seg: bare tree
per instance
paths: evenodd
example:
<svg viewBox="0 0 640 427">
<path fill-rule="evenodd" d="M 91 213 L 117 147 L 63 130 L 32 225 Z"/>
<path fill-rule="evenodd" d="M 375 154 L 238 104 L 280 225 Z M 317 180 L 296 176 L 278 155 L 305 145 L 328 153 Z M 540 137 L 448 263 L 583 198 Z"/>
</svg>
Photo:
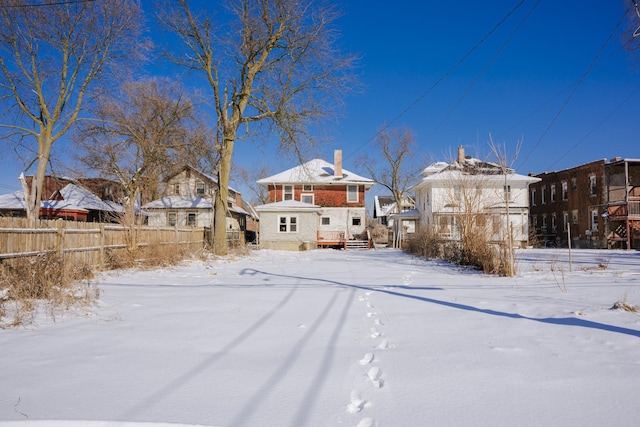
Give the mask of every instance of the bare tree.
<svg viewBox="0 0 640 427">
<path fill-rule="evenodd" d="M 413 132 L 407 128 L 399 128 L 395 129 L 384 129 L 377 135 L 375 143 L 377 148 L 376 153 L 382 155 L 383 160 L 378 156 L 373 156 L 369 154 L 365 154 L 358 159 L 357 164 L 366 170 L 370 177 L 377 183 L 385 187 L 391 192 L 399 212 L 402 212 L 403 201 L 407 194 L 407 190 L 418 175 L 419 171 L 418 164 L 415 160 L 414 151 L 415 144 Z M 402 238 L 402 226 L 401 221 L 394 221 L 394 239 L 393 246 L 398 247 Z"/>
<path fill-rule="evenodd" d="M 273 172 L 268 164 L 264 164 L 260 165 L 256 165 L 250 168 L 239 168 L 239 175 L 241 180 L 248 189 L 253 193 L 250 202 L 253 204 L 265 204 L 269 203 L 269 196 L 268 189 L 264 186 L 257 183 L 257 180 L 272 175 Z"/>
<path fill-rule="evenodd" d="M 17 145 L 20 151 L 29 150 L 32 156 L 26 170 L 35 165 L 35 174 L 30 189 L 22 179 L 28 218 L 33 220 L 38 217 L 42 188 L 53 144 L 65 135 L 79 118 L 79 114 L 90 100 L 100 78 L 110 71 L 114 65 L 123 66 L 125 57 L 130 62 L 142 46 L 140 41 L 141 11 L 137 0 L 106 0 L 91 2 L 60 2 L 43 5 L 26 5 L 22 0 L 4 0 L 0 9 L 0 100 L 8 110 L 0 126 L 4 130 L 3 135 Z"/>
<path fill-rule="evenodd" d="M 217 28 L 210 17 L 193 11 L 188 0 L 175 0 L 175 6 L 162 16 L 162 21 L 182 39 L 186 52 L 174 55 L 174 61 L 190 69 L 202 71 L 212 90 L 212 104 L 217 117 L 218 145 L 220 164 L 218 171 L 218 190 L 215 197 L 214 232 L 214 253 L 227 254 L 226 225 L 228 187 L 235 142 L 240 134 L 241 125 L 262 123 L 279 134 L 281 147 L 295 151 L 299 145 L 309 139 L 306 123 L 326 114 L 331 106 L 336 106 L 340 93 L 351 86 L 350 72 L 355 58 L 341 55 L 335 48 L 336 33 L 332 27 L 338 15 L 335 9 L 315 1 L 281 0 L 229 0 L 218 12 L 221 24 Z"/>
<path fill-rule="evenodd" d="M 212 137 L 195 121 L 196 112 L 192 100 L 185 96 L 178 84 L 165 79 L 152 78 L 123 84 L 121 91 L 114 96 L 102 98 L 97 104 L 95 119 L 82 122 L 74 137 L 78 150 L 77 159 L 89 169 L 100 173 L 103 177 L 116 180 L 124 190 L 127 223 L 132 223 L 136 201 L 144 202 L 157 198 L 160 194 L 159 183 L 162 178 L 175 171 L 176 165 L 190 164 L 197 167 L 199 162 L 214 151 L 211 146 Z"/>
</svg>

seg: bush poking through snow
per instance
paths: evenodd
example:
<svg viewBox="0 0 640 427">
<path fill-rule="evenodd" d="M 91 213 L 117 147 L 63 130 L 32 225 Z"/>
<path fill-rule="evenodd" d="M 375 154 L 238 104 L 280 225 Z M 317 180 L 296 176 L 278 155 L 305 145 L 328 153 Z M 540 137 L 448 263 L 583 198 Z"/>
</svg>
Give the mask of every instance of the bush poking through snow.
<svg viewBox="0 0 640 427">
<path fill-rule="evenodd" d="M 619 310 L 636 313 L 640 312 L 640 308 L 638 306 L 627 303 L 626 298 L 626 297 L 618 301 L 612 305 L 611 309 L 614 310 Z"/>
<path fill-rule="evenodd" d="M 67 310 L 92 304 L 99 296 L 97 286 L 89 282 L 93 275 L 91 267 L 83 265 L 72 265 L 64 262 L 63 257 L 52 253 L 46 253 L 35 257 L 10 260 L 0 263 L 0 328 L 20 326 L 32 322 L 38 309 L 43 307 L 49 317 L 53 318 Z"/>
</svg>

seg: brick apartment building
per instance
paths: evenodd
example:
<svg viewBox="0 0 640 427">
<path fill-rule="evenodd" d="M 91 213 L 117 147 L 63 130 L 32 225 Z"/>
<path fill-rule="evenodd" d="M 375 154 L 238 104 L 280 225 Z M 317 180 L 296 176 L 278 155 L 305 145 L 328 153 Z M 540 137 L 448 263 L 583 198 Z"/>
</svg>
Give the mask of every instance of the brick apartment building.
<svg viewBox="0 0 640 427">
<path fill-rule="evenodd" d="M 538 245 L 567 247 L 570 237 L 573 247 L 588 248 L 640 248 L 640 160 L 615 158 L 609 161 L 605 159 L 595 161 L 561 171 L 547 172 L 536 175 L 542 181 L 530 185 L 530 227 L 536 235 L 531 237 Z"/>
</svg>

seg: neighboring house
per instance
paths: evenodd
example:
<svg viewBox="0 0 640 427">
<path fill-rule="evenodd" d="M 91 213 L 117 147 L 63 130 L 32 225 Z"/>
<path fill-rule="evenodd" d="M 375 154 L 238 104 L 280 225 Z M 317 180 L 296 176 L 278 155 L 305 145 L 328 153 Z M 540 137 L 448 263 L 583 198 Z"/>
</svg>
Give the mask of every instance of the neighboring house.
<svg viewBox="0 0 640 427">
<path fill-rule="evenodd" d="M 180 226 L 211 227 L 214 215 L 214 197 L 217 186 L 217 178 L 211 175 L 203 173 L 188 165 L 168 177 L 165 181 L 165 196 L 144 205 L 143 209 L 148 212 L 148 221 L 150 226 Z M 247 218 L 251 218 L 251 214 L 244 209 L 241 194 L 232 188 L 228 188 L 228 201 L 227 230 L 231 231 L 244 232 L 247 226 Z"/>
<path fill-rule="evenodd" d="M 415 201 L 413 197 L 408 195 L 403 195 L 401 203 L 401 209 L 398 209 L 397 204 L 393 196 L 374 196 L 373 216 L 374 222 L 378 223 L 387 227 L 389 231 L 388 236 L 388 243 L 393 245 L 393 242 L 399 242 L 405 239 L 410 235 L 415 233 L 416 226 L 416 222 L 418 218 L 417 212 L 415 209 Z M 402 228 L 396 229 L 394 226 L 395 221 L 401 221 Z"/>
<path fill-rule="evenodd" d="M 123 206 L 112 200 L 103 200 L 87 188 L 79 184 L 79 181 L 68 178 L 57 178 L 46 176 L 43 188 L 43 195 L 39 215 L 40 219 L 62 219 L 76 221 L 103 222 L 118 222 L 124 212 Z M 24 194 L 21 190 L 10 194 L 0 195 L 0 216 L 26 217 Z M 27 177 L 28 185 L 31 177 Z M 85 180 L 91 183 L 92 180 Z"/>
<path fill-rule="evenodd" d="M 535 176 L 542 180 L 530 187 L 531 228 L 535 230 L 538 243 L 545 246 L 568 246 L 569 236 L 573 247 L 594 248 L 640 248 L 640 160 L 615 158 L 609 161 L 603 159 L 559 171 L 541 173 Z"/>
<path fill-rule="evenodd" d="M 307 247 L 314 248 L 321 246 L 345 246 L 348 240 L 356 239 L 365 232 L 366 209 L 365 204 L 365 194 L 374 184 L 373 180 L 360 176 L 342 168 L 342 151 L 337 149 L 334 153 L 334 165 L 322 159 L 314 159 L 304 164 L 277 174 L 256 181 L 268 189 L 270 203 L 256 207 L 256 211 L 260 214 L 260 244 L 262 248 L 297 250 Z"/>
<path fill-rule="evenodd" d="M 416 211 L 407 211 L 406 216 L 418 218 L 417 232 L 434 232 L 439 239 L 456 241 L 460 239 L 460 222 L 472 215 L 477 224 L 484 224 L 490 241 L 506 241 L 510 228 L 514 243 L 523 247 L 528 245 L 528 217 L 529 213 L 528 186 L 540 179 L 518 174 L 512 169 L 505 167 L 506 175 L 500 165 L 465 156 L 464 149 L 459 147 L 457 160 L 450 163 L 437 162 L 429 166 L 421 172 L 421 180 L 410 189 L 415 195 Z"/>
</svg>

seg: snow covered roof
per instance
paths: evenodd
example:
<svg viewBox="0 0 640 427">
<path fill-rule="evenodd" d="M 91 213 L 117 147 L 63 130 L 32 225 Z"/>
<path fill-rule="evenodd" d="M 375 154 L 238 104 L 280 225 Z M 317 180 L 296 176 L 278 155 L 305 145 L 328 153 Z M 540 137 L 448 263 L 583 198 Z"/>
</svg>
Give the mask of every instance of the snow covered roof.
<svg viewBox="0 0 640 427">
<path fill-rule="evenodd" d="M 293 200 L 288 200 L 286 201 L 282 201 L 261 205 L 255 207 L 255 210 L 259 212 L 274 211 L 290 211 L 294 210 L 303 211 L 319 211 L 321 207 L 317 205 L 302 202 Z"/>
<path fill-rule="evenodd" d="M 300 183 L 323 184 L 333 184 L 337 183 L 344 184 L 363 184 L 367 187 L 374 186 L 374 181 L 368 178 L 363 177 L 342 168 L 342 176 L 335 176 L 334 165 L 322 159 L 314 159 L 302 165 L 290 169 L 269 177 L 258 180 L 257 183 L 264 185 L 284 183 Z"/>
<path fill-rule="evenodd" d="M 403 211 L 403 212 L 391 215 L 392 218 L 409 219 L 418 219 L 422 216 L 421 215 L 420 211 L 417 209 L 410 209 L 412 210 Z"/>
<path fill-rule="evenodd" d="M 41 208 L 50 209 L 88 211 L 93 210 L 109 212 L 124 212 L 124 208 L 120 205 L 116 203 L 103 201 L 97 196 L 88 190 L 75 184 L 68 184 L 59 191 L 60 200 L 43 200 L 41 203 Z M 8 194 L 0 195 L 0 209 L 9 209 L 24 210 L 25 208 L 23 191 L 18 191 Z"/>
<path fill-rule="evenodd" d="M 60 196 L 64 199 L 63 201 L 55 200 L 48 200 L 47 203 L 51 204 L 51 207 L 58 209 L 62 209 L 62 204 L 64 202 L 70 205 L 75 205 L 81 209 L 93 210 L 109 212 L 116 212 L 121 213 L 125 210 L 123 206 L 116 203 L 108 203 L 102 200 L 97 196 L 86 188 L 73 184 L 68 184 L 59 191 Z M 71 209 L 70 207 L 66 207 L 63 209 Z"/>
<path fill-rule="evenodd" d="M 184 209 L 188 208 L 201 209 L 212 209 L 212 199 L 206 198 L 174 195 L 172 196 L 166 196 L 148 203 L 143 206 L 143 209 L 163 209 L 180 208 Z"/>
</svg>

